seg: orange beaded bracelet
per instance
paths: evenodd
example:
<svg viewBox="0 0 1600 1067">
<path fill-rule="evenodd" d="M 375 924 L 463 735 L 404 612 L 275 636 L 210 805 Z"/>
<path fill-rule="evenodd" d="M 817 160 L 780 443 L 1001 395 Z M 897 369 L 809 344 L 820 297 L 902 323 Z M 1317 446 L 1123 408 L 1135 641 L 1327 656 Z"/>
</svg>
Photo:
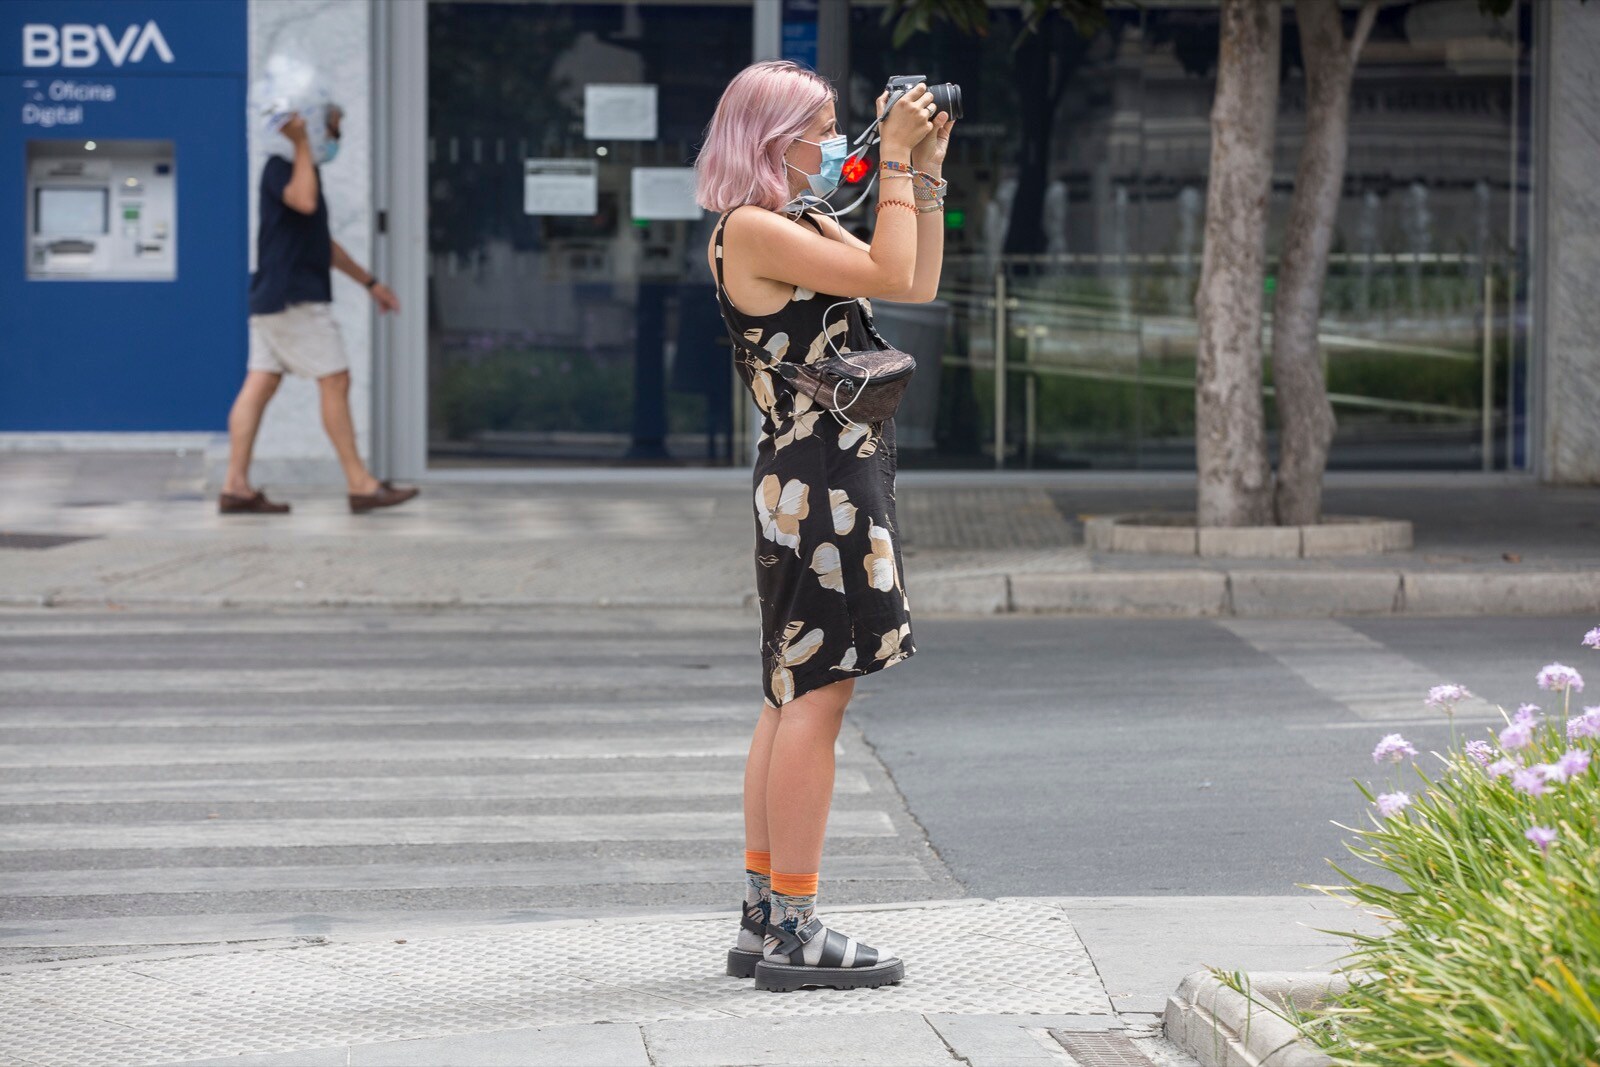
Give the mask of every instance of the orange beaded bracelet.
<svg viewBox="0 0 1600 1067">
<path fill-rule="evenodd" d="M 918 213 L 915 204 L 906 201 L 895 199 L 885 199 L 879 201 L 875 208 L 876 212 L 880 214 L 885 207 L 892 206 L 897 206 L 909 210 L 914 214 Z"/>
</svg>

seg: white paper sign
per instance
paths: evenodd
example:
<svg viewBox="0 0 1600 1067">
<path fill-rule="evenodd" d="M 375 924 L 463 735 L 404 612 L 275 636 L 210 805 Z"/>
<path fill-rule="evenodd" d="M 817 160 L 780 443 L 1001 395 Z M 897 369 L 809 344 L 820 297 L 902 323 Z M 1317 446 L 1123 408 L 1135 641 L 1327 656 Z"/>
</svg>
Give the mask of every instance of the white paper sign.
<svg viewBox="0 0 1600 1067">
<path fill-rule="evenodd" d="M 695 172 L 693 168 L 667 168 L 642 167 L 633 169 L 631 177 L 631 214 L 634 219 L 647 220 L 698 220 L 703 211 L 695 201 Z"/>
<path fill-rule="evenodd" d="M 598 186 L 597 167 L 594 161 L 553 158 L 531 158 L 525 160 L 524 211 L 530 215 L 592 216 L 598 212 Z"/>
<path fill-rule="evenodd" d="M 584 89 L 584 137 L 590 140 L 655 140 L 657 136 L 657 85 L 637 85 L 585 84 Z"/>
</svg>

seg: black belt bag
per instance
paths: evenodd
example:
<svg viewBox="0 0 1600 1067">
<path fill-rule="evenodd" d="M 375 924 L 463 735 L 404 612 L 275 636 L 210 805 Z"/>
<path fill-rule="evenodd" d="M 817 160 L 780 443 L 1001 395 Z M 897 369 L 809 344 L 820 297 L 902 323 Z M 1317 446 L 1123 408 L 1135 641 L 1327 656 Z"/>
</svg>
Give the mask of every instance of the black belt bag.
<svg viewBox="0 0 1600 1067">
<path fill-rule="evenodd" d="M 870 423 L 885 421 L 894 417 L 916 368 L 914 356 L 888 345 L 867 317 L 867 328 L 879 348 L 830 355 L 813 363 L 796 363 L 773 359 L 770 353 L 729 332 L 734 342 L 794 388 L 825 409 L 835 412 L 853 422 Z"/>
</svg>

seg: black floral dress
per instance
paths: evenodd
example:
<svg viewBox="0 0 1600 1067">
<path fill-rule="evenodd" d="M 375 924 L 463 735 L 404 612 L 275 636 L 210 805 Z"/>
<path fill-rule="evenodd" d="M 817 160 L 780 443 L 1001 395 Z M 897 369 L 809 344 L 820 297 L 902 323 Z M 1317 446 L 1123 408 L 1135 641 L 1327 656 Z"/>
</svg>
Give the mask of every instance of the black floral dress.
<svg viewBox="0 0 1600 1067">
<path fill-rule="evenodd" d="M 761 607 L 763 686 L 768 704 L 777 708 L 815 689 L 897 664 L 914 653 L 895 514 L 896 459 L 893 420 L 866 424 L 843 422 L 765 367 L 763 360 L 735 343 L 736 368 L 764 417 L 753 471 L 757 588 Z M 776 360 L 813 363 L 830 354 L 830 338 L 841 352 L 872 348 L 869 302 L 796 288 L 785 307 L 770 315 L 748 315 L 734 307 L 723 284 L 723 216 L 715 229 L 714 250 L 719 305 L 730 332 Z"/>
</svg>

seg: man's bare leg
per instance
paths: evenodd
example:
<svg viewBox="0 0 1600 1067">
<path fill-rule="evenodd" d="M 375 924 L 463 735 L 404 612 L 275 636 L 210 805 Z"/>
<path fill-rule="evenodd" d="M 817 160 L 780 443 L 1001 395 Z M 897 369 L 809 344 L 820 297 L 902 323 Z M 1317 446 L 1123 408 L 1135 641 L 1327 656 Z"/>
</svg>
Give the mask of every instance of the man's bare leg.
<svg viewBox="0 0 1600 1067">
<path fill-rule="evenodd" d="M 318 378 L 323 426 L 335 449 L 347 480 L 349 493 L 353 495 L 369 495 L 378 491 L 379 483 L 362 461 L 357 447 L 349 402 L 350 376 L 348 370 Z"/>
<path fill-rule="evenodd" d="M 281 374 L 256 370 L 249 371 L 229 415 L 230 457 L 222 492 L 231 496 L 248 497 L 253 494 L 249 474 L 254 444 L 266 406 L 278 388 L 281 381 Z"/>
</svg>

